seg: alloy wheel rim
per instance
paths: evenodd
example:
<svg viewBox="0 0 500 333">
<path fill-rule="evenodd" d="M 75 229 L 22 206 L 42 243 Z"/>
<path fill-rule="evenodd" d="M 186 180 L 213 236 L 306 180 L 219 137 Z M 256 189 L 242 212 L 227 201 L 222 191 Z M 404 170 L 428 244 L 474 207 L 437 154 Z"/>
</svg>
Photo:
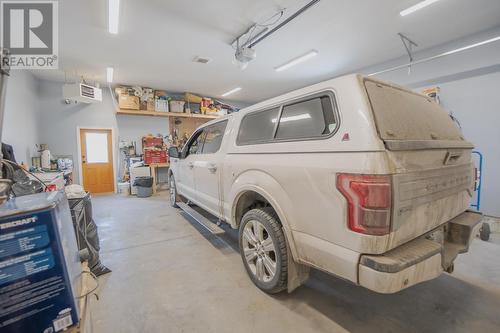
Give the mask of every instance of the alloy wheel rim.
<svg viewBox="0 0 500 333">
<path fill-rule="evenodd" d="M 277 257 L 274 243 L 269 233 L 263 224 L 256 220 L 250 220 L 245 226 L 243 230 L 242 241 L 242 246 L 245 260 L 251 272 L 259 281 L 268 282 L 272 280 L 276 274 L 277 268 Z"/>
</svg>

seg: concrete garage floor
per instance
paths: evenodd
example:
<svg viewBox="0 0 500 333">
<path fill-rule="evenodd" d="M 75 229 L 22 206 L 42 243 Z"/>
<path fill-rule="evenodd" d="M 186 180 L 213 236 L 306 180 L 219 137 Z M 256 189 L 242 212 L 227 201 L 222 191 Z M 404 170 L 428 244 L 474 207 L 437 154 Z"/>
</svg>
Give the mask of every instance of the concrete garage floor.
<svg viewBox="0 0 500 333">
<path fill-rule="evenodd" d="M 221 239 L 208 235 L 194 222 L 189 222 L 180 211 L 170 207 L 165 193 L 148 199 L 101 196 L 93 198 L 94 217 L 99 227 L 102 261 L 114 271 L 100 278 L 99 301 L 92 300 L 93 333 L 116 332 L 346 332 L 500 332 L 500 237 L 495 234 L 491 242 L 473 241 L 470 254 L 462 255 L 458 261 L 453 275 L 444 274 L 438 278 L 393 295 L 380 295 L 316 271 L 307 283 L 292 294 L 267 295 L 255 287 L 247 276 L 237 250 L 237 233 L 231 230 Z"/>
</svg>

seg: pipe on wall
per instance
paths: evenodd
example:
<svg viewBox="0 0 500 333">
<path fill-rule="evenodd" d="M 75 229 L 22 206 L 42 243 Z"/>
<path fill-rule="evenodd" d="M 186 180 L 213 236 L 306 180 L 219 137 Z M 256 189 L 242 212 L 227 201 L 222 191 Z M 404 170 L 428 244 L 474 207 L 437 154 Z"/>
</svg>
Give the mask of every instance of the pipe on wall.
<svg viewBox="0 0 500 333">
<path fill-rule="evenodd" d="M 287 18 L 282 22 L 268 32 L 261 36 L 256 38 L 249 43 L 248 47 L 251 48 L 268 37 L 275 32 L 294 19 L 319 2 L 321 0 L 312 0 L 304 6 Z"/>
<path fill-rule="evenodd" d="M 10 68 L 8 65 L 8 57 L 10 56 L 10 52 L 6 49 L 0 49 L 0 140 L 2 137 L 3 122 L 6 94 L 6 92 L 8 77 L 10 74 Z M 0 151 L 0 159 L 2 158 L 1 149 Z"/>
<path fill-rule="evenodd" d="M 419 60 L 410 62 L 406 64 L 393 67 L 372 73 L 366 76 L 373 76 L 393 71 L 401 69 L 410 67 L 417 64 L 423 63 L 454 54 L 456 54 L 468 50 L 481 46 L 489 44 L 500 40 L 500 36 L 496 36 L 498 37 L 491 38 L 480 42 L 465 46 L 460 48 L 445 52 L 429 57 Z"/>
<path fill-rule="evenodd" d="M 3 124 L 6 93 L 8 77 L 10 74 L 10 69 L 8 61 L 10 54 L 9 50 L 5 49 L 0 49 L 0 140 L 2 137 L 2 132 Z M 3 179 L 3 165 L 2 163 L 3 155 L 0 148 L 0 205 L 4 203 L 8 199 L 7 194 L 9 191 L 11 183 L 10 180 Z M 0 144 L 1 147 L 1 141 Z"/>
</svg>

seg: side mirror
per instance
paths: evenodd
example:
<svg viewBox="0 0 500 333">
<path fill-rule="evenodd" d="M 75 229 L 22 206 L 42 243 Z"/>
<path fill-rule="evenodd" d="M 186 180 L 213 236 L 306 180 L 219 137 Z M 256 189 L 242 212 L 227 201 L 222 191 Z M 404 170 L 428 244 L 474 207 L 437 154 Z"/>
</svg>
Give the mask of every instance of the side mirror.
<svg viewBox="0 0 500 333">
<path fill-rule="evenodd" d="M 175 146 L 173 146 L 168 149 L 168 153 L 169 157 L 173 158 L 177 158 L 181 157 L 178 155 L 180 155 L 177 147 Z"/>
</svg>

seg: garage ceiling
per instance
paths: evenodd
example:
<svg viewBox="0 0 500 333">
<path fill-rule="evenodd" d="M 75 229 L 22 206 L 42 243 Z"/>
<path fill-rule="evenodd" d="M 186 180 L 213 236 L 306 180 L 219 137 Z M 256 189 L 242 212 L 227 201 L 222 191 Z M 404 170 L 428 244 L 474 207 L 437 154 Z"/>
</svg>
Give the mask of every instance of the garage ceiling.
<svg viewBox="0 0 500 333">
<path fill-rule="evenodd" d="M 122 0 L 119 35 L 110 35 L 107 30 L 107 0 L 65 0 L 60 2 L 60 66 L 64 71 L 39 71 L 34 74 L 45 79 L 62 81 L 76 74 L 92 80 L 105 81 L 105 66 L 115 67 L 115 83 L 144 85 L 174 91 L 188 91 L 216 97 L 238 85 L 242 90 L 230 96 L 229 100 L 251 103 L 316 82 L 405 55 L 401 42 L 396 34 L 402 32 L 418 43 L 421 50 L 500 25 L 500 0 L 442 0 L 409 16 L 400 17 L 400 11 L 420 1 L 418 0 L 360 0 L 354 1 L 324 0 L 256 46 L 257 57 L 244 72 L 232 64 L 234 51 L 229 43 L 255 22 L 267 19 L 284 6 L 288 16 L 309 1 L 307 0 L 226 0 L 208 1 Z M 312 49 L 319 50 L 319 55 L 309 61 L 285 71 L 277 73 L 275 67 Z M 213 59 L 208 65 L 191 62 L 196 55 Z"/>
</svg>

